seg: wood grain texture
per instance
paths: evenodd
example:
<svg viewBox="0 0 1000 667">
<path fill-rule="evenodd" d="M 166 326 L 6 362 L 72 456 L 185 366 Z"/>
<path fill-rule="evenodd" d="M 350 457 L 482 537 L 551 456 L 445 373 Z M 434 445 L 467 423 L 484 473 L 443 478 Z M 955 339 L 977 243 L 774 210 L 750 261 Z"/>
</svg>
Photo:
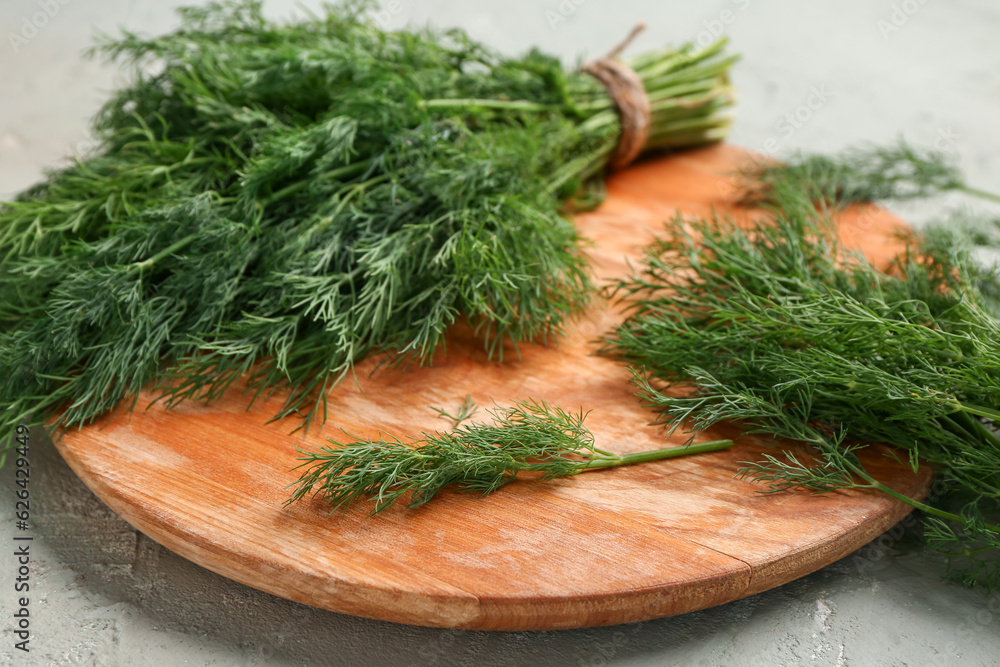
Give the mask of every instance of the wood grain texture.
<svg viewBox="0 0 1000 667">
<path fill-rule="evenodd" d="M 316 447 L 348 430 L 355 436 L 375 436 L 380 430 L 400 436 L 450 428 L 429 406 L 456 408 L 467 393 L 481 406 L 534 396 L 570 410 L 591 410 L 587 422 L 601 448 L 624 453 L 665 447 L 663 432 L 648 424 L 654 416 L 636 400 L 625 366 L 593 355 L 593 341 L 621 316 L 601 302 L 582 317 L 558 346 L 522 345 L 519 358 L 509 349 L 503 364 L 488 360 L 470 330 L 457 326 L 431 367 L 373 371 L 377 359 L 359 364 L 357 383 L 347 382 L 330 393 L 327 425 L 290 436 L 294 421 L 265 423 L 281 404 L 279 398 L 246 408 L 246 400 L 236 388 L 210 407 L 187 405 L 167 411 L 142 396 L 137 412 L 65 434 L 56 444 L 67 462 L 98 496 L 138 529 L 179 554 L 218 573 L 279 596 L 344 613 L 425 626 L 513 630 L 585 627 L 630 622 L 711 607 L 780 585 L 848 555 L 905 516 L 908 507 L 880 495 L 864 492 L 759 494 L 756 486 L 733 478 L 739 461 L 755 460 L 762 452 L 798 448 L 748 436 L 729 451 L 583 474 L 546 483 L 521 480 L 484 499 L 449 491 L 417 510 L 396 506 L 373 518 L 362 505 L 331 516 L 318 500 L 285 507 L 297 447 Z M 641 163 L 609 179 L 607 201 L 597 211 L 576 217 L 580 231 L 594 242 L 590 252 L 597 276 L 621 275 L 627 263 L 678 210 L 695 215 L 732 210 L 730 174 L 749 154 L 730 146 L 717 146 Z M 862 209 L 844 217 L 842 235 L 882 262 L 890 255 L 899 221 L 877 209 Z M 864 461 L 878 478 L 905 494 L 923 498 L 931 477 L 925 467 L 917 476 L 873 446 Z M 735 435 L 721 427 L 705 439 Z"/>
</svg>

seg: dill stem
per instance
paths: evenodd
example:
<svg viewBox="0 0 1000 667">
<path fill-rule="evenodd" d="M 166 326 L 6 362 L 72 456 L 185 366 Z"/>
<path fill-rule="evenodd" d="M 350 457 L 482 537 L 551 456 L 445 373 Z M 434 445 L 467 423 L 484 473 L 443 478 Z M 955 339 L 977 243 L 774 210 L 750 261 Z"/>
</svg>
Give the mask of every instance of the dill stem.
<svg viewBox="0 0 1000 667">
<path fill-rule="evenodd" d="M 856 488 L 868 488 L 880 491 L 915 508 L 940 518 L 964 524 L 963 518 L 958 515 L 932 507 L 898 492 L 873 478 L 861 467 L 856 465 L 845 457 L 843 461 L 845 466 L 858 476 L 866 481 L 867 485 L 856 485 Z M 1000 534 L 1000 526 L 988 524 L 982 524 L 987 531 Z"/>
<path fill-rule="evenodd" d="M 964 440 L 975 440 L 977 434 L 974 428 L 970 428 L 970 422 L 975 420 L 963 412 L 957 412 L 952 415 L 948 415 L 941 418 L 940 421 L 951 425 L 951 430 L 955 435 Z"/>
<path fill-rule="evenodd" d="M 316 180 L 324 180 L 337 179 L 343 177 L 358 175 L 370 167 L 374 159 L 369 159 L 350 164 L 324 173 L 315 179 L 304 179 L 278 190 L 260 204 L 265 208 L 270 205 L 302 190 L 308 185 L 313 185 Z"/>
<path fill-rule="evenodd" d="M 976 418 L 965 412 L 961 412 L 960 415 L 966 423 L 972 426 L 973 430 L 987 439 L 995 447 L 1000 448 L 1000 437 Z"/>
<path fill-rule="evenodd" d="M 991 545 L 986 545 L 988 546 L 981 547 L 974 549 L 967 549 L 962 553 L 966 556 L 970 556 L 979 553 L 991 550 L 995 548 Z"/>
<path fill-rule="evenodd" d="M 525 100 L 504 100 L 469 98 L 441 98 L 443 99 L 424 100 L 420 102 L 420 106 L 427 108 L 447 108 L 458 107 L 485 108 L 542 112 L 546 111 L 559 110 L 562 105 L 553 105 L 533 102 Z"/>
<path fill-rule="evenodd" d="M 182 249 L 198 238 L 200 234 L 196 233 L 185 237 L 143 261 L 137 262 L 131 265 L 130 270 L 142 270 L 150 267 L 165 258 Z"/>
<path fill-rule="evenodd" d="M 980 406 L 964 403 L 959 403 L 960 408 L 963 412 L 987 418 L 996 421 L 1000 421 L 1000 411 Z"/>
<path fill-rule="evenodd" d="M 719 451 L 727 449 L 733 446 L 733 441 L 726 439 L 670 448 L 620 455 L 603 456 L 592 459 L 582 466 L 580 471 L 599 469 L 653 461 L 689 455 Z"/>
<path fill-rule="evenodd" d="M 611 146 L 603 146 L 598 149 L 582 156 L 572 161 L 556 172 L 547 185 L 548 192 L 555 193 L 573 178 L 588 177 L 598 172 L 604 167 L 606 156 L 611 151 Z"/>
<path fill-rule="evenodd" d="M 963 185 L 957 188 L 959 191 L 991 201 L 1000 203 L 1000 194 L 998 194 L 972 187 Z"/>
</svg>

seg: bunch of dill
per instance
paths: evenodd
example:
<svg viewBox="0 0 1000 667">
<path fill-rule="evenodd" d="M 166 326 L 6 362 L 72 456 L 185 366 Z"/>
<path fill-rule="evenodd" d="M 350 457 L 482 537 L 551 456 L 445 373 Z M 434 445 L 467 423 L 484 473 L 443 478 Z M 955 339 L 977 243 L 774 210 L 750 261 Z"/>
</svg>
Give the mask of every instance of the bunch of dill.
<svg viewBox="0 0 1000 667">
<path fill-rule="evenodd" d="M 929 542 L 955 559 L 952 564 L 965 583 L 999 586 L 1000 497 L 1000 322 L 991 312 L 979 285 L 996 283 L 995 272 L 982 268 L 971 256 L 969 239 L 954 227 L 940 226 L 911 237 L 887 274 L 840 244 L 828 204 L 869 198 L 860 187 L 868 180 L 842 161 L 827 159 L 820 179 L 808 175 L 821 161 L 811 159 L 769 168 L 753 193 L 770 214 L 745 227 L 725 219 L 675 220 L 663 238 L 649 247 L 642 268 L 614 287 L 629 309 L 628 319 L 605 340 L 604 352 L 635 363 L 639 390 L 670 430 L 687 427 L 698 433 L 723 419 L 744 423 L 749 431 L 812 444 L 818 459 L 814 464 L 772 456 L 743 468 L 742 475 L 768 484 L 772 491 L 800 487 L 820 492 L 850 488 L 877 489 L 926 512 Z M 947 492 L 927 504 L 905 497 L 870 476 L 855 454 L 869 442 L 887 443 L 900 448 L 913 467 L 932 465 Z M 872 187 L 883 197 L 924 187 L 926 195 L 955 187 L 961 180 L 922 181 L 922 174 L 941 173 L 930 160 L 916 160 L 919 171 L 908 170 L 913 152 L 880 149 L 897 171 Z M 667 391 L 673 385 L 687 387 L 685 391 Z"/>
<path fill-rule="evenodd" d="M 166 403 L 215 399 L 234 382 L 244 381 L 252 397 L 287 389 L 287 399 L 278 416 L 325 417 L 325 394 L 366 354 L 428 362 L 448 327 L 462 316 L 476 327 L 489 353 L 501 355 L 505 341 L 546 341 L 590 299 L 591 286 L 576 231 L 560 213 L 561 202 L 601 172 L 617 145 L 620 126 L 615 105 L 597 80 L 535 50 L 520 58 L 502 57 L 458 31 L 382 31 L 367 16 L 372 3 L 352 1 L 300 22 L 276 23 L 264 19 L 259 2 L 249 0 L 181 10 L 183 27 L 162 37 L 125 36 L 102 43 L 93 52 L 133 65 L 136 80 L 107 103 L 94 122 L 100 148 L 0 207 L 0 432 L 24 422 L 64 427 L 86 424 L 119 405 L 131 409 L 141 389 L 156 383 Z M 727 71 L 732 62 L 719 43 L 703 48 L 662 49 L 628 60 L 648 91 L 652 114 L 647 150 L 721 140 L 730 125 Z"/>
</svg>

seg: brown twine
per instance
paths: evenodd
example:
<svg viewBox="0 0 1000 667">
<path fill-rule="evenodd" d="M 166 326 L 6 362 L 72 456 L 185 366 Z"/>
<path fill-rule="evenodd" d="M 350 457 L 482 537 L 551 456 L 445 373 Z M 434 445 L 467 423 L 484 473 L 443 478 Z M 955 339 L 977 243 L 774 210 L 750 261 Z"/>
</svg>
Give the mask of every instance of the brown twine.
<svg viewBox="0 0 1000 667">
<path fill-rule="evenodd" d="M 609 163 L 611 169 L 620 169 L 629 165 L 640 153 L 649 135 L 651 119 L 651 106 L 641 79 L 636 72 L 616 58 L 641 31 L 646 27 L 644 23 L 639 23 L 622 42 L 605 57 L 585 64 L 580 70 L 593 76 L 600 81 L 619 110 L 621 133 L 618 144 Z"/>
</svg>

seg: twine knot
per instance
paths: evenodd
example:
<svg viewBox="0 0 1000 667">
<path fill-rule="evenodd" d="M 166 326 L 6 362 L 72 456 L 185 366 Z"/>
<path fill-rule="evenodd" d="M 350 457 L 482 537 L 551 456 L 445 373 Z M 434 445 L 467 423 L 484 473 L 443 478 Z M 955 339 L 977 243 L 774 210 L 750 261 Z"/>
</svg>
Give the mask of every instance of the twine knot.
<svg viewBox="0 0 1000 667">
<path fill-rule="evenodd" d="M 640 32 L 646 28 L 645 23 L 639 23 L 622 42 L 604 57 L 587 63 L 580 70 L 595 77 L 605 88 L 618 109 L 620 119 L 621 133 L 618 144 L 609 162 L 611 169 L 620 169 L 627 166 L 638 157 L 649 136 L 651 120 L 651 106 L 642 81 L 635 71 L 616 58 Z"/>
</svg>

